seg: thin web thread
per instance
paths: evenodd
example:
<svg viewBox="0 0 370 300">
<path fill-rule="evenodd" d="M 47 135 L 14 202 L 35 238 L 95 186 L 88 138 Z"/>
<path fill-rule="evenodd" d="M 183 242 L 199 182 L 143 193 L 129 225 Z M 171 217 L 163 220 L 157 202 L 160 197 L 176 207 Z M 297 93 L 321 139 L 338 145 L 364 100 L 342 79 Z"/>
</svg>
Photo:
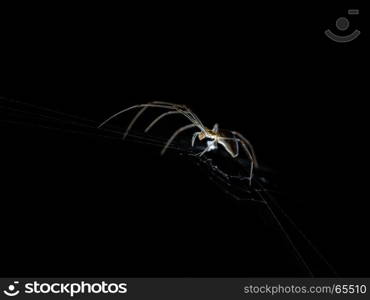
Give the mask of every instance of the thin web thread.
<svg viewBox="0 0 370 300">
<path fill-rule="evenodd" d="M 0 98 L 1 100 L 16 104 L 34 108 L 47 112 L 60 115 L 58 117 L 47 115 L 43 113 L 26 111 L 18 108 L 9 107 L 9 105 L 0 105 L 0 108 L 4 108 L 7 113 L 7 117 L 11 120 L 0 119 L 0 121 L 13 124 L 31 125 L 42 128 L 58 130 L 66 132 L 93 135 L 114 139 L 122 139 L 123 131 L 115 130 L 110 128 L 121 128 L 117 127 L 109 126 L 109 128 L 97 129 L 99 122 L 94 121 L 87 119 L 45 108 L 30 104 L 25 103 L 15 100 Z M 144 144 L 154 145 L 162 148 L 166 144 L 167 140 L 145 134 L 145 135 L 135 132 L 131 132 L 129 135 L 130 141 L 138 142 Z M 61 126 L 66 124 L 73 125 L 84 128 L 96 130 L 96 133 L 86 132 L 79 130 L 71 130 L 49 125 L 42 125 L 33 121 L 26 122 L 25 116 L 29 118 L 34 118 L 37 120 L 47 120 L 59 122 Z M 171 143 L 169 149 L 185 152 L 193 153 L 195 149 L 181 147 L 175 143 Z M 117 134 L 117 137 L 108 136 L 107 134 L 97 133 L 101 132 Z M 80 121 L 64 119 L 61 117 L 67 117 L 76 119 Z M 16 120 L 17 116 L 21 121 Z"/>
</svg>

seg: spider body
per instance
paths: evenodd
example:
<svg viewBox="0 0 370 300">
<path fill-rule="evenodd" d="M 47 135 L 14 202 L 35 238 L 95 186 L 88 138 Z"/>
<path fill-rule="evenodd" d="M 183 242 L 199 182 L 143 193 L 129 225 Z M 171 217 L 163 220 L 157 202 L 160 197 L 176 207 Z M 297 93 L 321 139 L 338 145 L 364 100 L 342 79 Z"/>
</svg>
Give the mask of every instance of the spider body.
<svg viewBox="0 0 370 300">
<path fill-rule="evenodd" d="M 166 116 L 175 114 L 184 115 L 191 123 L 176 130 L 171 137 L 170 137 L 162 150 L 161 154 L 164 154 L 171 143 L 177 136 L 177 135 L 186 130 L 198 127 L 199 131 L 194 133 L 191 140 L 191 144 L 193 148 L 197 137 L 199 141 L 206 140 L 207 144 L 204 150 L 196 155 L 201 156 L 210 151 L 218 150 L 218 145 L 221 145 L 229 154 L 233 159 L 239 156 L 239 144 L 247 155 L 250 161 L 250 181 L 252 178 L 253 172 L 253 168 L 257 166 L 257 162 L 252 145 L 250 143 L 245 137 L 238 132 L 220 129 L 217 123 L 210 129 L 203 125 L 200 119 L 188 108 L 184 105 L 175 104 L 161 101 L 155 101 L 145 104 L 140 104 L 129 107 L 113 115 L 98 126 L 101 127 L 112 119 L 123 113 L 136 108 L 140 108 L 140 109 L 129 124 L 124 134 L 123 138 L 126 137 L 134 124 L 140 116 L 147 109 L 152 107 L 157 108 L 167 109 L 167 111 L 163 113 L 153 120 L 145 130 L 145 132 L 149 131 L 156 123 Z"/>
<path fill-rule="evenodd" d="M 239 149 L 238 144 L 235 140 L 235 136 L 230 130 L 219 129 L 217 122 L 211 130 L 205 127 L 205 131 L 202 131 L 194 133 L 192 141 L 192 147 L 194 145 L 196 138 L 200 141 L 207 139 L 207 147 L 200 153 L 197 155 L 202 156 L 204 153 L 219 149 L 218 148 L 218 144 L 222 145 L 225 150 L 229 153 L 231 157 L 236 158 L 239 153 Z"/>
</svg>

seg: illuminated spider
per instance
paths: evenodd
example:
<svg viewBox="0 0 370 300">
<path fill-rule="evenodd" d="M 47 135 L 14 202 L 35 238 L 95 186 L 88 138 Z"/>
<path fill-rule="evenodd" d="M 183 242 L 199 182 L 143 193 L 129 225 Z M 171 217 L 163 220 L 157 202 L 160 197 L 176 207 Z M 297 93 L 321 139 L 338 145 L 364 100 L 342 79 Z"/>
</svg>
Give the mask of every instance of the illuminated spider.
<svg viewBox="0 0 370 300">
<path fill-rule="evenodd" d="M 149 131 L 156 123 L 166 116 L 174 114 L 180 114 L 186 117 L 191 123 L 176 130 L 166 143 L 161 152 L 162 156 L 164 154 L 169 146 L 179 133 L 186 130 L 196 127 L 201 131 L 193 133 L 191 142 L 192 148 L 197 137 L 200 141 L 207 139 L 207 145 L 205 149 L 196 155 L 201 156 L 210 151 L 218 149 L 218 144 L 222 145 L 227 152 L 234 158 L 238 157 L 239 153 L 239 144 L 240 144 L 250 160 L 250 175 L 249 179 L 251 180 L 254 167 L 257 167 L 257 160 L 251 143 L 242 135 L 238 132 L 220 129 L 217 123 L 210 129 L 203 125 L 199 118 L 188 108 L 184 105 L 180 105 L 166 102 L 155 101 L 144 104 L 140 104 L 132 106 L 118 112 L 107 119 L 99 125 L 99 128 L 103 126 L 108 122 L 119 115 L 135 108 L 141 108 L 129 124 L 124 134 L 123 139 L 125 139 L 132 127 L 139 117 L 143 114 L 145 110 L 151 107 L 168 109 L 169 111 L 163 113 L 153 120 L 145 130 L 145 132 Z"/>
</svg>

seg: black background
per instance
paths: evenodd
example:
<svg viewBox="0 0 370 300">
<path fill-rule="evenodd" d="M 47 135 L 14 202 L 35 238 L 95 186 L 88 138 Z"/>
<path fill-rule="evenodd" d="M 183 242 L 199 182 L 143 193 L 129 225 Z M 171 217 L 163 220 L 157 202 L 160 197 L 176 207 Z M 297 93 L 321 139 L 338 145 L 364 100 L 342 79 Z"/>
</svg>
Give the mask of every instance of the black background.
<svg viewBox="0 0 370 300">
<path fill-rule="evenodd" d="M 322 33 L 329 27 L 335 32 L 335 20 L 350 8 L 360 9 L 360 15 L 351 17 L 351 30 L 364 27 L 365 14 L 360 7 L 316 4 L 268 4 L 240 5 L 223 3 L 204 5 L 142 5 L 138 7 L 83 5 L 24 7 L 3 10 L 1 57 L 1 96 L 101 121 L 111 114 L 130 105 L 156 100 L 187 104 L 210 127 L 217 121 L 221 127 L 240 131 L 253 143 L 261 164 L 279 174 L 280 188 L 285 196 L 281 201 L 289 214 L 335 268 L 339 276 L 369 276 L 368 245 L 367 177 L 365 163 L 366 96 L 363 92 L 363 80 L 367 77 L 365 61 L 365 29 L 359 39 L 347 44 L 336 44 Z M 16 276 L 308 276 L 267 211 L 257 204 L 237 201 L 224 195 L 195 165 L 173 153 L 160 158 L 159 148 L 61 131 L 42 130 L 29 126 L 2 124 L 1 261 L 1 275 Z M 333 276 L 329 271 L 318 271 L 315 276 Z"/>
</svg>

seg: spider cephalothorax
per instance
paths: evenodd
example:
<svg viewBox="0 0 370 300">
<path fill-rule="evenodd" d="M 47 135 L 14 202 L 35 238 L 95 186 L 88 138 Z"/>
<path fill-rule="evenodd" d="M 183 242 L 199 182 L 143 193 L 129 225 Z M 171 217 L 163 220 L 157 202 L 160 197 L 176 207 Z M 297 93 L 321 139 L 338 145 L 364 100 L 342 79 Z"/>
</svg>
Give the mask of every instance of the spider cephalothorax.
<svg viewBox="0 0 370 300">
<path fill-rule="evenodd" d="M 136 121 L 144 111 L 150 107 L 163 108 L 168 110 L 160 115 L 150 123 L 145 132 L 149 131 L 156 123 L 166 116 L 173 114 L 180 114 L 186 117 L 191 123 L 180 128 L 174 132 L 162 149 L 161 154 L 164 154 L 169 146 L 179 133 L 192 128 L 198 128 L 200 131 L 194 133 L 191 141 L 191 145 L 194 146 L 196 139 L 201 141 L 206 139 L 207 145 L 204 150 L 196 155 L 201 156 L 210 151 L 217 149 L 219 144 L 229 153 L 231 157 L 236 158 L 239 154 L 239 146 L 240 144 L 250 160 L 250 179 L 252 178 L 253 172 L 253 168 L 257 166 L 257 162 L 253 148 L 249 141 L 242 135 L 239 132 L 219 129 L 219 127 L 217 123 L 210 129 L 203 125 L 199 118 L 188 108 L 184 105 L 180 105 L 161 101 L 155 101 L 145 104 L 140 104 L 129 107 L 113 115 L 100 124 L 99 128 L 117 116 L 123 113 L 136 108 L 141 108 L 129 124 L 124 134 L 123 138 L 127 138 L 126 137 Z"/>
</svg>

